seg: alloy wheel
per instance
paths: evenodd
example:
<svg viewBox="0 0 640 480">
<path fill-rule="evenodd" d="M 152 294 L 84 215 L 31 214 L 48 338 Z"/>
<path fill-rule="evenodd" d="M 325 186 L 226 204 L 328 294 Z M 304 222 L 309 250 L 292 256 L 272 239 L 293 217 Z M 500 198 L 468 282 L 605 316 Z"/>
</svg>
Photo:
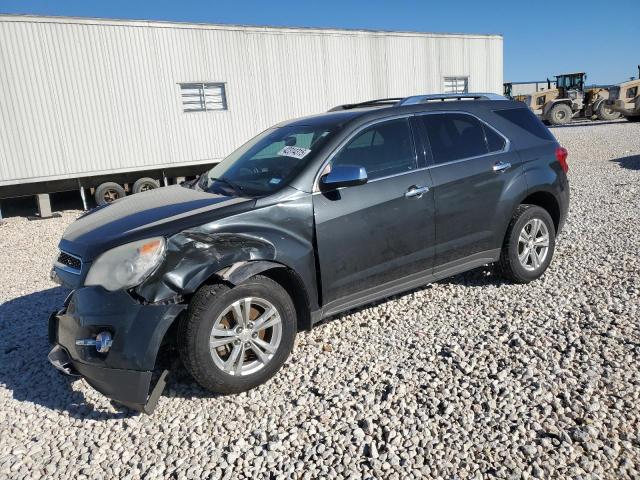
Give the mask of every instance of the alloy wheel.
<svg viewBox="0 0 640 480">
<path fill-rule="evenodd" d="M 266 366 L 271 360 L 277 351 L 282 337 L 282 320 L 278 311 L 272 303 L 264 299 L 255 297 L 246 297 L 236 301 L 229 306 L 219 315 L 214 324 L 210 336 L 210 350 L 213 360 L 217 367 L 229 375 L 244 376 L 257 372 Z"/>
<path fill-rule="evenodd" d="M 540 218 L 533 218 L 526 223 L 520 233 L 518 241 L 518 256 L 521 266 L 529 271 L 536 271 L 545 261 L 549 251 L 549 231 L 545 223 Z"/>
</svg>

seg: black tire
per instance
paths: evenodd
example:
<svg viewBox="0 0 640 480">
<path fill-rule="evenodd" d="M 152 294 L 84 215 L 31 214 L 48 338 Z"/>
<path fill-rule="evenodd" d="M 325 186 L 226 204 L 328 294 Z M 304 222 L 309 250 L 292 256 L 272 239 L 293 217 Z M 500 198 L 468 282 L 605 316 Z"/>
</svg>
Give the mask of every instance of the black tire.
<svg viewBox="0 0 640 480">
<path fill-rule="evenodd" d="M 553 125 L 563 125 L 568 124 L 571 120 L 573 116 L 572 110 L 570 106 L 566 104 L 555 104 L 550 110 L 548 114 L 548 121 Z"/>
<path fill-rule="evenodd" d="M 210 391 L 224 394 L 237 393 L 251 389 L 267 381 L 280 369 L 287 359 L 293 347 L 297 328 L 295 307 L 288 293 L 276 282 L 264 276 L 256 276 L 232 288 L 224 284 L 205 285 L 193 296 L 186 314 L 180 321 L 178 333 L 178 347 L 182 361 L 195 380 L 204 388 Z M 212 329 L 219 316 L 233 303 L 247 297 L 256 297 L 266 300 L 272 304 L 280 315 L 282 328 L 280 342 L 272 358 L 258 371 L 241 376 L 227 373 L 215 363 L 209 344 Z M 229 348 L 236 347 L 232 343 Z"/>
<path fill-rule="evenodd" d="M 528 283 L 541 277 L 548 267 L 552 259 L 555 249 L 555 228 L 552 218 L 546 210 L 540 207 L 533 205 L 524 204 L 517 207 L 507 230 L 499 261 L 497 265 L 500 273 L 506 278 L 517 283 Z M 519 239 L 524 227 L 528 225 L 533 219 L 541 220 L 546 228 L 548 233 L 548 249 L 544 258 L 537 268 L 531 269 L 526 268 L 521 262 L 519 258 L 520 253 L 520 244 Z"/>
<path fill-rule="evenodd" d="M 123 187 L 117 183 L 111 182 L 107 182 L 102 184 L 101 184 L 96 188 L 94 196 L 96 203 L 101 206 L 109 204 L 118 199 L 125 197 L 126 193 Z"/>
<path fill-rule="evenodd" d="M 159 188 L 160 186 L 159 182 L 151 178 L 146 177 L 136 180 L 132 188 L 132 192 L 135 194 L 145 191 Z"/>
<path fill-rule="evenodd" d="M 626 117 L 629 122 L 640 122 L 640 115 L 636 116 L 628 116 Z"/>
<path fill-rule="evenodd" d="M 596 113 L 598 119 L 608 121 L 614 120 L 620 118 L 621 114 L 619 112 L 615 111 L 608 107 L 603 100 L 598 107 Z"/>
</svg>

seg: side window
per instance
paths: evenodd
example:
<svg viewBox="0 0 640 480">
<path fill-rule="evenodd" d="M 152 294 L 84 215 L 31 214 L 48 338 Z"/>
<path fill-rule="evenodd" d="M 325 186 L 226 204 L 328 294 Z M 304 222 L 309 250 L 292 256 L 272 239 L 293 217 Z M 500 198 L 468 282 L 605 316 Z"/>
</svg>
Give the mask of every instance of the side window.
<svg viewBox="0 0 640 480">
<path fill-rule="evenodd" d="M 483 125 L 488 146 L 489 152 L 496 152 L 500 151 L 504 149 L 506 145 L 506 143 L 503 137 L 497 133 L 491 128 L 485 125 Z"/>
<path fill-rule="evenodd" d="M 416 169 L 416 161 L 408 119 L 400 119 L 374 125 L 355 136 L 332 160 L 332 165 L 356 165 L 365 167 L 370 180 Z"/>
<path fill-rule="evenodd" d="M 436 164 L 482 155 L 488 153 L 483 126 L 478 120 L 469 115 L 450 113 L 452 114 L 431 114 L 421 116 L 430 144 L 434 159 Z"/>
<path fill-rule="evenodd" d="M 524 107 L 493 111 L 499 116 L 516 126 L 535 136 L 544 140 L 555 141 L 555 137 L 550 132 L 529 108 Z"/>
</svg>

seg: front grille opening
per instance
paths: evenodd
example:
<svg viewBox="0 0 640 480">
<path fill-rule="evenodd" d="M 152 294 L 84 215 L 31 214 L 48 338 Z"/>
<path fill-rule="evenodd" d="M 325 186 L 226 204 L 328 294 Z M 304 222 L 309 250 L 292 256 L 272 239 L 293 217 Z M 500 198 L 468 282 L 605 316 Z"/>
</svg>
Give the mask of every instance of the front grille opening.
<svg viewBox="0 0 640 480">
<path fill-rule="evenodd" d="M 74 270 L 81 271 L 81 260 L 78 258 L 68 254 L 64 252 L 60 252 L 57 261 L 58 263 L 67 267 Z"/>
</svg>

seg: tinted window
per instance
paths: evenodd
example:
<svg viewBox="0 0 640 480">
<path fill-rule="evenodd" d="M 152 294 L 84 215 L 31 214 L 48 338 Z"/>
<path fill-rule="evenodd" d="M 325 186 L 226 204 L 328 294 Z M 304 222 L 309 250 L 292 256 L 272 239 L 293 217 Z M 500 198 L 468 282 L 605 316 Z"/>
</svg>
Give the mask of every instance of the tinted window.
<svg viewBox="0 0 640 480">
<path fill-rule="evenodd" d="M 527 108 L 513 108 L 515 109 L 498 110 L 493 112 L 496 114 L 530 133 L 542 139 L 554 141 L 556 140 L 550 132 L 535 115 L 534 113 Z"/>
<path fill-rule="evenodd" d="M 504 149 L 506 143 L 503 137 L 497 133 L 491 128 L 485 125 L 484 126 L 485 134 L 489 151 L 490 152 L 495 152 L 500 151 Z"/>
<path fill-rule="evenodd" d="M 332 165 L 356 165 L 365 167 L 369 179 L 379 178 L 412 170 L 416 168 L 415 157 L 409 125 L 407 119 L 400 119 L 374 125 L 357 135 L 333 158 Z"/>
<path fill-rule="evenodd" d="M 427 133 L 433 155 L 436 164 L 466 158 L 487 154 L 488 152 L 482 124 L 472 116 L 461 114 L 433 114 L 420 116 Z"/>
</svg>

